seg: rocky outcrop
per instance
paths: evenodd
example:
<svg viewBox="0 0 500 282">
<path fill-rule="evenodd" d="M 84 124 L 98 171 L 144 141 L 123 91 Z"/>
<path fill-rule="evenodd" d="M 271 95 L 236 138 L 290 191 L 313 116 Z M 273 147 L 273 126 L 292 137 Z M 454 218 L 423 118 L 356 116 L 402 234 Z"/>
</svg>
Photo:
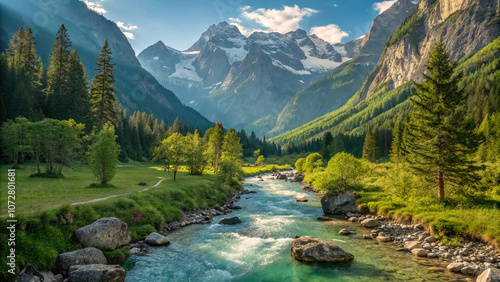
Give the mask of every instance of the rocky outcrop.
<svg viewBox="0 0 500 282">
<path fill-rule="evenodd" d="M 42 274 L 33 266 L 29 264 L 27 264 L 24 269 L 20 272 L 16 280 L 16 281 L 21 282 L 29 282 L 44 281 L 44 278 Z"/>
<path fill-rule="evenodd" d="M 117 265 L 92 264 L 90 265 L 79 265 L 71 266 L 69 270 L 68 282 L 87 282 L 91 281 L 108 282 L 122 282 L 125 280 L 126 272 L 121 266 Z"/>
<path fill-rule="evenodd" d="M 497 38 L 500 34 L 500 11 L 497 0 L 482 0 L 478 1 L 466 0 L 423 0 L 411 16 L 413 22 L 407 28 L 406 35 L 399 38 L 393 35 L 394 39 L 388 41 L 384 55 L 366 81 L 359 93 L 359 101 L 371 96 L 381 89 L 378 85 L 387 84 L 389 90 L 397 87 L 406 81 L 414 80 L 421 81 L 422 73 L 433 48 L 438 41 L 443 41 L 452 61 L 457 61 L 469 53 L 475 53 Z"/>
<path fill-rule="evenodd" d="M 350 233 L 351 232 L 347 229 L 341 229 L 338 234 L 341 235 L 349 235 Z"/>
<path fill-rule="evenodd" d="M 296 202 L 308 202 L 308 199 L 304 198 L 300 198 L 296 199 Z"/>
<path fill-rule="evenodd" d="M 166 237 L 156 232 L 152 232 L 145 240 L 145 242 L 151 245 L 159 246 L 164 245 L 168 245 L 170 242 Z"/>
<path fill-rule="evenodd" d="M 130 242 L 131 236 L 127 224 L 117 218 L 111 217 L 106 218 L 102 218 L 89 225 L 83 227 L 75 231 L 74 235 L 80 244 L 85 247 L 94 247 L 106 250 L 113 250 Z"/>
<path fill-rule="evenodd" d="M 231 217 L 229 218 L 225 218 L 220 221 L 219 224 L 233 225 L 238 224 L 243 222 L 237 217 Z"/>
<path fill-rule="evenodd" d="M 312 262 L 324 262 L 331 263 L 348 262 L 354 259 L 354 256 L 351 254 L 346 252 L 336 245 L 332 244 L 332 243 L 309 236 L 303 236 L 294 240 L 291 247 L 291 253 L 292 257 L 299 261 Z"/>
<path fill-rule="evenodd" d="M 321 198 L 321 202 L 322 208 L 325 214 L 345 214 L 349 212 L 357 212 L 357 207 L 356 200 L 354 196 L 352 191 L 344 191 L 337 195 L 333 196 L 325 196 Z"/>
<path fill-rule="evenodd" d="M 107 260 L 104 255 L 102 251 L 96 248 L 92 247 L 88 247 L 86 248 L 60 254 L 57 259 L 57 268 L 63 275 L 67 276 L 69 268 L 74 265 L 100 264 L 107 264 Z"/>
<path fill-rule="evenodd" d="M 332 219 L 330 217 L 324 216 L 318 216 L 317 219 L 319 221 L 331 221 Z"/>
</svg>

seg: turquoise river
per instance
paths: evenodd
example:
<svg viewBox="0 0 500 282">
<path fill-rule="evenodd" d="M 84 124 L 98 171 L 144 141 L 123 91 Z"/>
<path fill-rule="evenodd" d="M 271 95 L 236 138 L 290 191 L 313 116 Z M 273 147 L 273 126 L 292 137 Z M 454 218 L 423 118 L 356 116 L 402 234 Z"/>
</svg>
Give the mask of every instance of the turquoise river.
<svg viewBox="0 0 500 282">
<path fill-rule="evenodd" d="M 168 247 L 152 247 L 146 255 L 133 256 L 126 261 L 127 275 L 125 280 L 129 282 L 136 281 L 460 281 L 466 277 L 446 272 L 429 272 L 429 266 L 442 266 L 446 263 L 428 259 L 418 259 L 410 254 L 396 251 L 396 247 L 391 243 L 379 243 L 374 240 L 362 239 L 362 235 L 370 231 L 339 218 L 325 223 L 315 220 L 322 212 L 319 197 L 314 193 L 303 191 L 300 184 L 273 179 L 264 175 L 265 182 L 254 178 L 247 178 L 244 185 L 245 189 L 257 191 L 256 194 L 243 195 L 237 203 L 242 208 L 224 216 L 215 217 L 213 224 L 193 225 L 171 232 L 167 236 L 171 243 Z M 309 235 L 332 242 L 354 255 L 355 259 L 348 264 L 315 264 L 295 261 L 290 254 L 290 247 L 295 235 Z M 217 224 L 222 218 L 237 216 L 244 222 L 233 226 Z M 339 236 L 338 231 L 343 228 L 347 228 L 355 233 L 348 236 Z M 302 196 L 310 200 L 306 203 L 299 203 L 294 200 Z"/>
</svg>

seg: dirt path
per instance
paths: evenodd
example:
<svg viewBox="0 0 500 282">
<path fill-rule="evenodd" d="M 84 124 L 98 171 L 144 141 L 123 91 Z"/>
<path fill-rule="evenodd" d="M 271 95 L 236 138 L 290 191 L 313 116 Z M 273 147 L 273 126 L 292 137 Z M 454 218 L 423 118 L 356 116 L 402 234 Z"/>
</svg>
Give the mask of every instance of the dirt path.
<svg viewBox="0 0 500 282">
<path fill-rule="evenodd" d="M 94 199 L 86 201 L 73 203 L 70 205 L 77 205 L 93 203 L 103 201 L 112 198 L 125 195 L 131 194 L 133 192 L 128 192 L 130 193 L 126 193 L 111 195 L 106 197 Z M 164 178 L 160 180 L 157 183 L 152 186 L 145 188 L 139 191 L 139 192 L 143 192 L 155 187 L 156 187 L 160 184 L 165 180 L 168 178 Z"/>
</svg>

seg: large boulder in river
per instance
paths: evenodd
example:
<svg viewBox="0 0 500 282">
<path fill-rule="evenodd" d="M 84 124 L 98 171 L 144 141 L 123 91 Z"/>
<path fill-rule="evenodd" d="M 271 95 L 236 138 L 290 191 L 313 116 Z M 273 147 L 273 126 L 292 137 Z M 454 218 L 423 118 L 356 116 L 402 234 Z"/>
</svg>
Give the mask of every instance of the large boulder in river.
<svg viewBox="0 0 500 282">
<path fill-rule="evenodd" d="M 71 266 L 69 270 L 68 282 L 85 282 L 89 281 L 110 282 L 122 282 L 125 280 L 126 272 L 120 265 L 116 265 L 92 264 L 90 265 L 79 265 Z"/>
<path fill-rule="evenodd" d="M 242 222 L 238 217 L 231 217 L 229 218 L 225 218 L 220 221 L 219 224 L 233 225 L 238 224 Z"/>
<path fill-rule="evenodd" d="M 69 268 L 74 265 L 100 264 L 107 264 L 107 260 L 102 251 L 96 248 L 92 247 L 88 247 L 86 248 L 60 254 L 57 259 L 57 268 L 63 275 L 67 276 Z"/>
<path fill-rule="evenodd" d="M 354 196 L 352 191 L 344 191 L 337 195 L 333 196 L 325 196 L 321 198 L 321 203 L 324 213 L 329 214 L 345 214 L 349 212 L 357 212 L 357 207 L 356 200 Z"/>
<path fill-rule="evenodd" d="M 145 240 L 145 242 L 151 245 L 161 246 L 162 245 L 166 245 L 170 243 L 170 241 L 164 236 L 156 232 L 152 232 Z"/>
<path fill-rule="evenodd" d="M 89 225 L 83 227 L 75 231 L 75 238 L 85 247 L 94 247 L 106 250 L 113 250 L 129 243 L 131 239 L 130 232 L 126 223 L 115 217 L 108 217 L 106 218 L 102 218 Z"/>
<path fill-rule="evenodd" d="M 485 270 L 477 277 L 477 278 L 476 282 L 499 282 L 500 280 L 500 269 L 494 268 L 489 268 Z"/>
<path fill-rule="evenodd" d="M 309 236 L 303 236 L 294 240 L 291 247 L 291 253 L 292 257 L 299 261 L 314 262 L 327 262 L 331 263 L 346 262 L 353 260 L 354 256 L 351 254 L 346 252 L 336 245 L 332 243 Z"/>
</svg>

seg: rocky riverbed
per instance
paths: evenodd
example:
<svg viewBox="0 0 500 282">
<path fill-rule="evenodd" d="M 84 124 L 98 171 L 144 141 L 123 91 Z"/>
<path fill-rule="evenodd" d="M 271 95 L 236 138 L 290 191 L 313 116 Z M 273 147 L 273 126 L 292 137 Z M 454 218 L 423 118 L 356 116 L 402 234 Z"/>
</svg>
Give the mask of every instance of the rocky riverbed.
<svg viewBox="0 0 500 282">
<path fill-rule="evenodd" d="M 494 247 L 483 242 L 466 240 L 464 241 L 462 246 L 453 247 L 448 246 L 425 230 L 423 226 L 419 224 L 402 224 L 389 219 L 383 216 L 365 215 L 354 213 L 347 213 L 345 218 L 354 224 L 358 223 L 362 225 L 368 223 L 367 231 L 362 238 L 384 242 L 391 242 L 397 246 L 399 251 L 409 252 L 413 256 L 430 258 L 442 261 L 449 262 L 447 269 L 448 271 L 459 272 L 465 275 L 473 276 L 481 274 L 485 270 L 489 268 L 500 268 L 500 253 Z"/>
</svg>

